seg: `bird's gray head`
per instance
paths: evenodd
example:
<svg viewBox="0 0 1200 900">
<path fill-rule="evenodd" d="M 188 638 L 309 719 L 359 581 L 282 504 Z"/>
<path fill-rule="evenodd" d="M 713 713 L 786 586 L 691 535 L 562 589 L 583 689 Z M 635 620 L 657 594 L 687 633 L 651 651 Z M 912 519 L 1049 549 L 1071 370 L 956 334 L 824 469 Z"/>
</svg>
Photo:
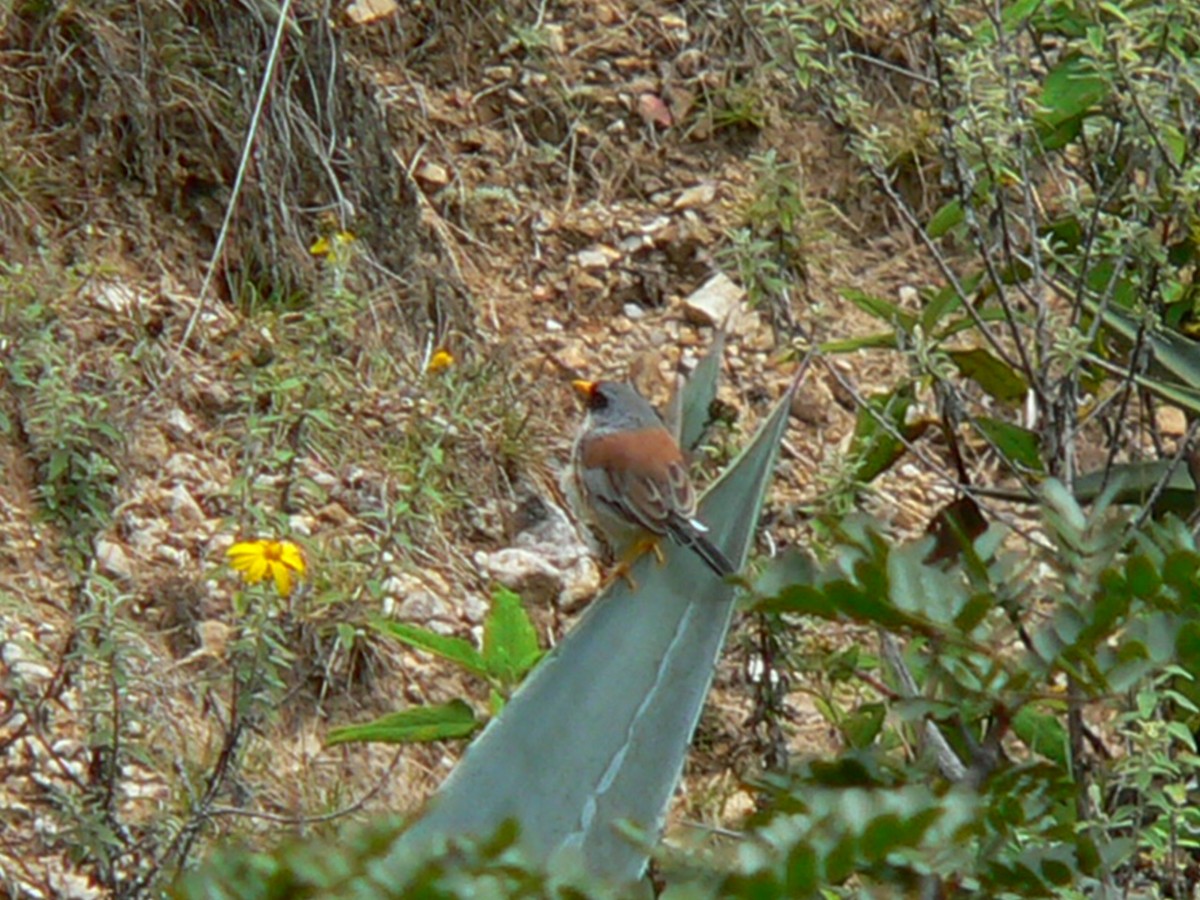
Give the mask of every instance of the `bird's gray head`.
<svg viewBox="0 0 1200 900">
<path fill-rule="evenodd" d="M 573 386 L 584 398 L 592 430 L 599 432 L 618 430 L 632 430 L 662 426 L 662 420 L 652 406 L 628 382 L 602 381 L 574 381 Z"/>
</svg>

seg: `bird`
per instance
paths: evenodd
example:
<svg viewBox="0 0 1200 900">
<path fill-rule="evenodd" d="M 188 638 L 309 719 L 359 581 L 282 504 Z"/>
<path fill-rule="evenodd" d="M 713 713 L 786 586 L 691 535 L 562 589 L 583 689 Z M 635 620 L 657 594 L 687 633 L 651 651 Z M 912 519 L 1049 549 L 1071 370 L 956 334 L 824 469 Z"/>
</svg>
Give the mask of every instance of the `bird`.
<svg viewBox="0 0 1200 900">
<path fill-rule="evenodd" d="M 662 562 L 658 540 L 665 536 L 696 554 L 720 578 L 737 571 L 727 556 L 706 537 L 707 527 L 696 515 L 696 492 L 689 476 L 683 452 L 655 409 L 628 382 L 575 380 L 571 383 L 584 399 L 587 413 L 572 449 L 572 485 L 584 518 L 603 534 L 619 559 L 617 574 L 629 580 L 628 569 L 636 558 L 651 548 Z"/>
</svg>

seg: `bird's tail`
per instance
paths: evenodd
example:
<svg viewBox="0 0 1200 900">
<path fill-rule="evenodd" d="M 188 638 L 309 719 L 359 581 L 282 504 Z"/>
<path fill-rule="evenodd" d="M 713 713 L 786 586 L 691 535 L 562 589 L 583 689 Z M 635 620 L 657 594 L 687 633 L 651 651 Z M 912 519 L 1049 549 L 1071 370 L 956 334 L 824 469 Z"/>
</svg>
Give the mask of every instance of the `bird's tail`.
<svg viewBox="0 0 1200 900">
<path fill-rule="evenodd" d="M 733 574 L 736 570 L 729 558 L 703 534 L 704 526 L 697 522 L 680 517 L 670 523 L 669 530 L 671 537 L 678 543 L 696 553 L 718 576 L 723 577 Z"/>
</svg>

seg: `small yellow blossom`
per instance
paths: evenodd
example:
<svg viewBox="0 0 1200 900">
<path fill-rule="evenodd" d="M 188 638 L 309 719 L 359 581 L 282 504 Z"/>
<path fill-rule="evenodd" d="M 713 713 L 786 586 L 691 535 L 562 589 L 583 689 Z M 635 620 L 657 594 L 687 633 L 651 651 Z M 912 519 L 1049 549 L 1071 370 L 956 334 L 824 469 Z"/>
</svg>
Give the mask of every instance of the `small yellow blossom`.
<svg viewBox="0 0 1200 900">
<path fill-rule="evenodd" d="M 305 562 L 300 548 L 290 541 L 256 540 L 235 543 L 225 552 L 233 569 L 243 572 L 243 579 L 250 585 L 271 577 L 280 596 L 288 598 L 293 588 L 293 578 L 303 578 L 305 571 Z"/>
<path fill-rule="evenodd" d="M 328 235 L 324 235 L 320 237 L 310 246 L 309 251 L 312 256 L 324 256 L 329 262 L 333 262 L 346 259 L 349 254 L 349 249 L 356 239 L 355 235 L 348 231 L 339 231 Z"/>
<path fill-rule="evenodd" d="M 449 352 L 445 350 L 439 350 L 433 355 L 428 364 L 426 371 L 430 373 L 435 373 L 451 367 L 455 361 L 453 355 Z"/>
</svg>

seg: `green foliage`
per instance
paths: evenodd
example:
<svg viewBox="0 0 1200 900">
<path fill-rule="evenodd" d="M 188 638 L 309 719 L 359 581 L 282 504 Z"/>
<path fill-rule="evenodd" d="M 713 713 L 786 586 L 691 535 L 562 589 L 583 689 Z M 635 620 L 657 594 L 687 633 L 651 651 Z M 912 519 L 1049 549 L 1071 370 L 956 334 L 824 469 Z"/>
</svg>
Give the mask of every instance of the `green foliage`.
<svg viewBox="0 0 1200 900">
<path fill-rule="evenodd" d="M 796 82 L 820 96 L 824 112 L 848 132 L 852 149 L 886 205 L 923 235 L 924 249 L 945 283 L 926 285 L 903 304 L 851 290 L 843 296 L 885 325 L 877 334 L 823 343 L 826 353 L 887 349 L 902 354 L 918 394 L 935 393 L 948 437 L 969 469 L 971 446 L 982 446 L 1023 483 L 1026 500 L 1039 480 L 1053 474 L 1073 486 L 1080 474 L 1106 484 L 1127 473 L 1141 479 L 1147 430 L 1128 425 L 1130 404 L 1170 403 L 1193 415 L 1200 410 L 1196 283 L 1200 154 L 1195 143 L 1196 107 L 1179 100 L 1200 90 L 1194 59 L 1200 12 L 1193 4 L 1100 4 L 1012 2 L 986 9 L 956 0 L 929 8 L 928 39 L 903 65 L 862 52 L 875 37 L 840 1 L 797 9 L 799 4 L 771 4 L 773 15 L 807 35 L 806 47 L 823 38 L 828 53 Z M 904 189 L 905 157 L 897 148 L 912 147 L 920 122 L 941 123 L 918 152 L 927 165 L 919 198 Z M 1100 473 L 1076 473 L 1083 423 L 1094 423 L 1108 446 Z M 1015 418 L 1031 409 L 1046 424 L 1038 441 Z M 1151 493 L 1173 490 L 1165 475 Z M 1161 511 L 1186 502 L 1179 493 Z M 902 115 L 894 115 L 895 97 L 903 98 Z"/>
<path fill-rule="evenodd" d="M 739 890 L 751 881 L 769 897 L 855 879 L 910 891 L 931 879 L 954 881 L 980 896 L 1061 896 L 1065 889 L 1122 882 L 1132 876 L 1144 854 L 1153 857 L 1165 882 L 1179 877 L 1198 838 L 1189 785 L 1200 772 L 1194 736 L 1200 721 L 1193 691 L 1200 671 L 1196 637 L 1200 630 L 1200 557 L 1190 532 L 1175 520 L 1130 533 L 1129 518 L 1102 505 L 1090 516 L 1053 480 L 1046 485 L 1044 525 L 1053 543 L 1035 561 L 997 553 L 995 535 L 978 541 L 959 572 L 926 566 L 927 542 L 898 548 L 861 525 L 844 528 L 841 545 L 828 567 L 759 600 L 760 607 L 789 617 L 797 614 L 868 625 L 909 636 L 907 661 L 919 675 L 921 697 L 895 696 L 881 728 L 877 699 L 841 710 L 833 699 L 827 708 L 845 735 L 847 748 L 841 761 L 804 767 L 779 787 L 764 829 L 790 827 L 774 852 L 759 856 L 755 873 L 733 878 Z M 922 766 L 908 767 L 888 732 L 921 728 L 936 722 L 969 772 L 966 782 L 930 792 Z M 1089 759 L 1085 772 L 1068 723 L 1076 712 L 1092 706 L 1118 711 L 1118 735 L 1091 735 L 1092 741 L 1124 740 L 1127 750 Z"/>
<path fill-rule="evenodd" d="M 0 279 L 0 325 L 15 343 L 4 359 L 4 369 L 18 404 L 12 415 L 0 414 L 0 424 L 8 437 L 28 446 L 29 456 L 38 468 L 38 493 L 47 513 L 71 535 L 80 538 L 81 546 L 87 546 L 92 536 L 109 521 L 118 474 L 116 461 L 123 443 L 122 429 L 109 393 L 105 373 L 88 368 L 69 332 L 69 326 L 41 299 L 24 295 L 35 288 L 17 267 Z M 120 366 L 120 358 L 107 361 L 109 367 Z"/>
<path fill-rule="evenodd" d="M 438 853 L 407 861 L 404 875 L 396 877 L 386 865 L 394 861 L 394 841 L 400 823 L 388 819 L 363 827 L 347 828 L 339 838 L 314 851 L 313 841 L 294 841 L 267 854 L 231 849 L 215 855 L 203 871 L 189 874 L 178 883 L 170 895 L 178 900 L 284 900 L 299 897 L 343 898 L 347 900 L 384 900 L 388 898 L 548 898 L 618 898 L 630 893 L 584 876 L 568 864 L 553 865 L 548 871 L 532 866 L 516 845 L 518 832 L 510 822 L 485 841 L 459 840 Z"/>
<path fill-rule="evenodd" d="M 804 189 L 803 174 L 798 164 L 781 160 L 774 149 L 751 159 L 756 178 L 754 194 L 744 214 L 745 225 L 730 231 L 729 242 L 718 253 L 718 261 L 735 271 L 752 305 L 770 310 L 790 308 L 790 293 L 805 277 L 806 242 L 814 231 Z"/>
<path fill-rule="evenodd" d="M 482 651 L 465 639 L 444 635 L 403 622 L 380 620 L 374 623 L 377 630 L 402 642 L 440 657 L 487 681 L 492 689 L 492 714 L 498 713 L 506 699 L 541 657 L 536 631 L 517 594 L 498 587 L 493 595 L 491 610 L 485 620 Z M 456 699 L 448 703 L 415 708 L 386 715 L 369 723 L 335 728 L 329 733 L 328 744 L 362 741 L 393 743 L 420 742 L 467 737 L 482 725 L 466 701 Z"/>
</svg>

